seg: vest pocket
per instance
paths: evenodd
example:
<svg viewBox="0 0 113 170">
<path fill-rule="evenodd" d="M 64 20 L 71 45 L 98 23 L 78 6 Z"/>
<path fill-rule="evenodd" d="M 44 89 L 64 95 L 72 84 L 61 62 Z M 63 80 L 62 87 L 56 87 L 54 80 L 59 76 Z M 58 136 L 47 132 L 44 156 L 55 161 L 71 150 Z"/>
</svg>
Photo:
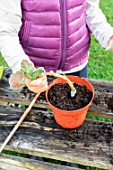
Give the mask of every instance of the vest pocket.
<svg viewBox="0 0 113 170">
<path fill-rule="evenodd" d="M 20 42 L 24 48 L 27 46 L 28 39 L 30 31 L 31 25 L 32 24 L 28 21 L 24 21 L 21 27 L 19 34 Z"/>
</svg>

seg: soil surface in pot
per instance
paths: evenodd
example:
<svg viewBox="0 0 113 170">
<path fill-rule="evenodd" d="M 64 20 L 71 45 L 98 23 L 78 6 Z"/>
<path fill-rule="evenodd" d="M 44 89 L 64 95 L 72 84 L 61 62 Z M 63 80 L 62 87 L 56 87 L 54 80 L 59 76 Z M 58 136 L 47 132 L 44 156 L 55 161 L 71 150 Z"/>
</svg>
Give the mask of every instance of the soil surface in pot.
<svg viewBox="0 0 113 170">
<path fill-rule="evenodd" d="M 85 86 L 79 85 L 74 83 L 74 87 L 75 87 L 77 91 L 74 97 L 71 97 L 71 90 L 69 85 L 68 84 L 64 84 L 58 83 L 60 84 L 56 84 L 51 87 L 48 93 L 48 98 L 51 104 L 56 107 L 62 110 L 69 110 L 67 111 L 75 110 L 85 107 L 91 100 L 92 96 L 92 92 L 88 90 Z"/>
</svg>

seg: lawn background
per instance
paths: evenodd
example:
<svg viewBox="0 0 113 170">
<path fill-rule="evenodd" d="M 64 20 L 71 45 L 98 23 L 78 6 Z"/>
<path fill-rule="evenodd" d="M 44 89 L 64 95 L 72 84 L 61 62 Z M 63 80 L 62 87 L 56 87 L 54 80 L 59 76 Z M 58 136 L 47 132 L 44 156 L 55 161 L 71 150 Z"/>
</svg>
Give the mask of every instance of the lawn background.
<svg viewBox="0 0 113 170">
<path fill-rule="evenodd" d="M 92 35 L 91 37 L 91 45 L 90 52 L 89 65 L 88 63 L 89 69 L 89 78 L 100 79 L 106 80 L 113 81 L 113 51 L 104 51 L 106 50 L 102 48 L 98 43 Z M 105 15 L 108 22 L 109 23 L 113 26 L 113 0 L 100 0 L 100 7 Z"/>
<path fill-rule="evenodd" d="M 113 81 L 113 51 L 105 51 L 98 43 L 92 35 L 91 38 L 91 42 L 90 53 L 88 66 L 89 70 L 88 69 L 89 78 L 98 79 L 106 80 L 111 81 Z M 107 19 L 108 23 L 110 23 L 113 27 L 113 0 L 100 0 L 100 7 L 105 15 Z M 4 60 L 2 56 L 0 54 L 0 64 L 4 64 L 2 65 L 7 66 L 7 64 Z M 91 170 L 99 170 L 98 168 L 88 167 L 84 167 L 84 169 Z M 15 52 L 16 54 L 16 51 Z"/>
</svg>

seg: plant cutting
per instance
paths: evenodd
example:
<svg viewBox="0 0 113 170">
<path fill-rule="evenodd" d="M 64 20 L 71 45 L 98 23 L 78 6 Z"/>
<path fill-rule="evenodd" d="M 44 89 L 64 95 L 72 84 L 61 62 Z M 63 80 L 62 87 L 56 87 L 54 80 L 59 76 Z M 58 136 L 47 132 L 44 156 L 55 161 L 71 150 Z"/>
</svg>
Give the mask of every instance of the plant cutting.
<svg viewBox="0 0 113 170">
<path fill-rule="evenodd" d="M 26 85 L 25 82 L 24 78 L 26 78 L 24 77 L 31 79 L 29 80 L 33 80 L 37 79 L 40 74 L 43 73 L 47 76 L 50 76 L 59 77 L 67 81 L 67 82 L 71 89 L 71 95 L 73 98 L 76 93 L 76 90 L 74 86 L 72 81 L 69 80 L 71 79 L 68 79 L 65 75 L 61 75 L 53 72 L 54 71 L 46 72 L 45 71 L 43 67 L 40 67 L 37 69 L 36 70 L 32 63 L 28 63 L 28 61 L 24 60 L 23 59 L 21 70 L 11 75 L 10 80 L 9 82 L 11 87 L 14 89 L 18 89 L 24 87 Z"/>
<path fill-rule="evenodd" d="M 4 70 L 4 69 L 3 65 L 0 65 L 0 78 L 1 80 Z"/>
<path fill-rule="evenodd" d="M 46 92 L 46 98 L 49 104 L 53 111 L 56 122 L 60 125 L 65 128 L 74 128 L 80 126 L 83 122 L 85 118 L 89 106 L 90 106 L 94 96 L 94 92 L 92 86 L 84 79 L 79 78 L 74 76 L 69 77 L 57 74 L 58 73 L 50 72 L 45 72 L 44 68 L 42 67 L 40 67 L 37 69 L 36 70 L 32 63 L 28 63 L 25 59 L 22 63 L 21 70 L 11 75 L 9 82 L 11 87 L 15 89 L 18 89 L 23 87 L 26 85 L 25 82 L 25 77 L 30 78 L 28 79 L 34 80 L 38 78 L 38 77 L 42 72 L 46 74 L 46 76 L 54 76 L 59 78 L 55 80 L 51 83 L 50 84 Z M 87 90 L 88 88 L 92 93 L 93 94 L 91 98 L 89 103 L 84 108 L 74 111 L 72 110 L 70 111 L 58 109 L 58 108 L 52 105 L 49 100 L 48 95 L 51 88 L 55 83 L 66 84 L 70 87 L 70 94 L 71 98 L 74 98 L 76 95 L 77 91 L 73 83 L 74 83 L 79 80 L 79 84 L 87 86 Z M 29 106 L 21 117 L 20 119 L 11 132 L 4 142 L 0 149 L 0 154 L 4 148 L 9 141 L 12 137 L 16 131 L 22 123 L 25 118 L 30 111 L 32 107 L 38 98 L 40 94 L 41 93 L 38 93 L 31 102 Z M 68 118 L 70 117 L 74 114 L 76 116 L 72 119 Z M 80 111 L 83 111 L 82 116 L 80 115 Z M 81 121 L 78 120 L 80 119 Z M 77 117 L 78 115 L 78 119 Z M 68 114 L 68 117 L 67 116 Z M 77 123 L 78 122 L 80 123 Z"/>
</svg>

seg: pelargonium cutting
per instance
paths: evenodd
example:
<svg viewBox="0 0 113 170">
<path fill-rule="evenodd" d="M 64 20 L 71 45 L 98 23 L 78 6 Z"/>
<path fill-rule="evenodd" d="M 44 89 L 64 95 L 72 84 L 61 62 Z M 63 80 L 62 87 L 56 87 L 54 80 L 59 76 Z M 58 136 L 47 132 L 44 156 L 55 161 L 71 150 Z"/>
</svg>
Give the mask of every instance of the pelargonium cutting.
<svg viewBox="0 0 113 170">
<path fill-rule="evenodd" d="M 23 60 L 21 66 L 21 70 L 16 72 L 17 73 L 13 73 L 10 78 L 9 81 L 10 87 L 14 89 L 18 89 L 23 87 L 27 84 L 25 84 L 25 79 L 24 81 L 25 77 L 26 77 L 30 79 L 32 80 L 30 81 L 37 79 L 41 73 L 44 73 L 46 76 L 50 76 L 59 77 L 65 80 L 66 80 L 69 85 L 70 86 L 72 95 L 74 95 L 76 92 L 76 90 L 73 84 L 74 83 L 70 81 L 65 75 L 61 75 L 53 72 L 53 71 L 48 72 L 47 73 L 43 67 L 40 67 L 36 69 L 33 64 L 28 62 L 27 60 Z"/>
<path fill-rule="evenodd" d="M 43 71 L 44 73 L 44 68 L 42 67 L 40 67 L 37 69 L 36 70 L 32 63 L 29 63 L 25 60 L 24 59 L 21 65 L 21 70 L 16 72 L 16 73 L 11 74 L 9 81 L 10 85 L 10 87 L 16 89 L 21 88 L 25 86 L 25 82 L 24 78 L 26 77 L 32 80 L 35 80 Z"/>
</svg>

